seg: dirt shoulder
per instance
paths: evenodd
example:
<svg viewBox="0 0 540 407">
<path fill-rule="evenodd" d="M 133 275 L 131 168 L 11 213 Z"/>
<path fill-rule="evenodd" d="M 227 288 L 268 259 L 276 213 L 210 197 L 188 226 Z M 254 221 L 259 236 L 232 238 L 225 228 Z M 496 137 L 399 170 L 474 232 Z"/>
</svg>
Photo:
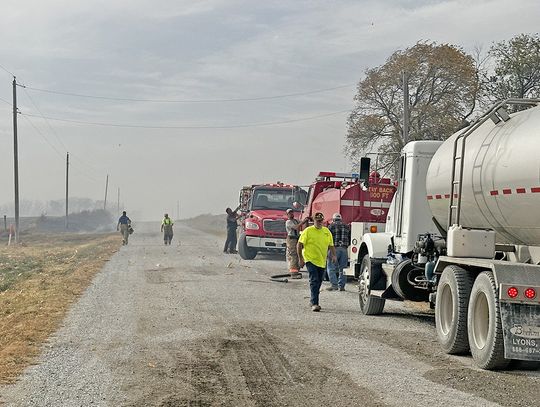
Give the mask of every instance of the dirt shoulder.
<svg viewBox="0 0 540 407">
<path fill-rule="evenodd" d="M 49 235 L 26 235 L 22 244 L 7 246 L 0 246 L 0 333 L 0 383 L 9 383 L 14 381 L 24 368 L 30 364 L 39 352 L 41 344 L 57 329 L 69 307 L 86 288 L 103 265 L 118 249 L 120 242 L 118 234 L 67 234 Z"/>
</svg>

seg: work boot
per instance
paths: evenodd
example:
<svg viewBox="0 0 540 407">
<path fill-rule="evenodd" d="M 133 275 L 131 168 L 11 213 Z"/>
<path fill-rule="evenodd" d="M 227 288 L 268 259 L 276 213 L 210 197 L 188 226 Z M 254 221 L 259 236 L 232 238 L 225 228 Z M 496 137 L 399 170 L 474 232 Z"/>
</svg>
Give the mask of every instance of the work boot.
<svg viewBox="0 0 540 407">
<path fill-rule="evenodd" d="M 331 286 L 329 287 L 328 287 L 324 290 L 331 291 L 337 291 L 338 289 L 337 287 Z"/>
<path fill-rule="evenodd" d="M 312 305 L 312 307 L 311 308 L 313 312 L 319 312 L 321 309 L 322 308 L 318 305 Z"/>
<path fill-rule="evenodd" d="M 345 291 L 345 287 L 341 287 L 340 286 L 339 291 Z"/>
</svg>

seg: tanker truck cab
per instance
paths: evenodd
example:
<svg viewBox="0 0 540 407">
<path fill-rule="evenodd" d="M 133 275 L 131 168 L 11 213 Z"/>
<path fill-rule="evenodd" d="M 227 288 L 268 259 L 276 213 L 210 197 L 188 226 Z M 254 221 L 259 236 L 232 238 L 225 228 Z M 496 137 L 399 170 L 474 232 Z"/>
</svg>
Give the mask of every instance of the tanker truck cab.
<svg viewBox="0 0 540 407">
<path fill-rule="evenodd" d="M 254 259 L 258 253 L 284 253 L 286 249 L 286 234 L 285 223 L 287 219 L 286 209 L 294 209 L 296 218 L 300 217 L 300 210 L 293 207 L 293 202 L 306 203 L 306 192 L 300 187 L 279 182 L 274 184 L 255 185 L 242 188 L 240 196 L 240 207 L 242 212 L 241 225 L 241 230 L 238 245 L 238 252 L 243 259 Z"/>
<path fill-rule="evenodd" d="M 483 369 L 504 369 L 512 359 L 530 361 L 540 364 L 540 210 L 540 159 L 540 144 L 538 137 L 540 130 L 540 99 L 508 99 L 496 104 L 469 126 L 442 142 L 412 142 L 404 147 L 401 161 L 398 190 L 388 213 L 385 234 L 365 234 L 359 284 L 359 300 L 362 313 L 370 315 L 382 314 L 386 300 L 427 301 L 435 310 L 435 326 L 439 343 L 447 354 L 471 354 L 476 365 Z M 514 105 L 531 107 L 510 115 L 505 108 Z"/>
<path fill-rule="evenodd" d="M 418 301 L 427 301 L 428 297 L 427 282 L 423 282 L 424 288 L 417 287 L 410 282 L 424 274 L 421 268 L 414 267 L 414 273 L 410 273 L 413 252 L 419 235 L 429 235 L 438 241 L 439 232 L 432 219 L 427 200 L 425 182 L 428 167 L 433 156 L 442 143 L 441 141 L 416 141 L 408 143 L 403 149 L 400 158 L 397 190 L 391 202 L 386 221 L 385 231 L 381 233 L 367 233 L 363 235 L 356 266 L 359 277 L 359 298 L 361 310 L 366 314 L 378 314 L 382 312 L 386 299 L 403 299 L 398 293 L 406 292 L 409 298 Z"/>
</svg>

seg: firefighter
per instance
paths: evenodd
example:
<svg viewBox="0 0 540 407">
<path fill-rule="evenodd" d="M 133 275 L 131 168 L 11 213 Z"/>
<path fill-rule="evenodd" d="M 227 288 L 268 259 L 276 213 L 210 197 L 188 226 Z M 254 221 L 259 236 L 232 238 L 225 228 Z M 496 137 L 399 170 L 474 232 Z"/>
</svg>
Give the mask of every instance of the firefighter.
<svg viewBox="0 0 540 407">
<path fill-rule="evenodd" d="M 164 244 L 166 245 L 170 245 L 173 237 L 173 223 L 171 219 L 169 217 L 167 213 L 164 214 L 164 218 L 162 221 L 161 228 L 161 232 L 165 233 L 164 234 Z"/>
<path fill-rule="evenodd" d="M 117 225 L 117 231 L 121 231 L 120 232 L 123 238 L 123 245 L 127 245 L 128 243 L 129 234 L 129 230 L 131 226 L 131 221 L 129 217 L 127 215 L 125 210 L 122 215 L 119 219 Z"/>
<path fill-rule="evenodd" d="M 308 221 L 307 217 L 301 223 L 296 219 L 294 217 L 294 210 L 290 208 L 286 211 L 288 219 L 285 224 L 286 229 L 287 233 L 286 243 L 287 247 L 286 255 L 288 263 L 289 268 L 289 272 L 292 278 L 300 278 L 299 270 L 300 270 L 297 250 L 297 246 L 299 235 L 299 231 L 305 223 L 306 225 Z"/>
</svg>

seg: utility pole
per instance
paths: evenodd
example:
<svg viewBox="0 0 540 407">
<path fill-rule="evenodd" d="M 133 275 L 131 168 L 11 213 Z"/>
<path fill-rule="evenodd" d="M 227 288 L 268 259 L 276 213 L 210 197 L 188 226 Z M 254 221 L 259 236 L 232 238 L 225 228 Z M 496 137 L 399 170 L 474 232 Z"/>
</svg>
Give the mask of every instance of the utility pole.
<svg viewBox="0 0 540 407">
<path fill-rule="evenodd" d="M 14 75 L 12 84 L 13 86 L 13 123 L 14 145 L 14 185 L 15 203 L 14 201 L 15 209 L 15 242 L 18 243 L 19 239 L 19 194 L 18 159 L 18 148 L 17 125 L 17 116 L 18 112 L 17 107 L 16 87 L 17 85 L 16 78 Z"/>
<path fill-rule="evenodd" d="M 104 207 L 105 212 L 106 210 L 107 200 L 108 184 L 109 176 L 107 173 L 106 182 L 105 190 Z"/>
<path fill-rule="evenodd" d="M 117 202 L 117 214 L 121 213 L 120 212 L 120 189 L 118 186 Z"/>
<path fill-rule="evenodd" d="M 409 140 L 409 123 L 410 119 L 409 100 L 409 77 L 407 72 L 403 71 L 402 73 L 403 91 L 403 140 L 404 144 L 407 144 Z"/>
<path fill-rule="evenodd" d="M 65 196 L 66 201 L 65 206 L 66 210 L 65 217 L 65 225 L 66 231 L 68 228 L 68 201 L 69 181 L 69 151 L 66 155 L 66 198 Z"/>
</svg>

